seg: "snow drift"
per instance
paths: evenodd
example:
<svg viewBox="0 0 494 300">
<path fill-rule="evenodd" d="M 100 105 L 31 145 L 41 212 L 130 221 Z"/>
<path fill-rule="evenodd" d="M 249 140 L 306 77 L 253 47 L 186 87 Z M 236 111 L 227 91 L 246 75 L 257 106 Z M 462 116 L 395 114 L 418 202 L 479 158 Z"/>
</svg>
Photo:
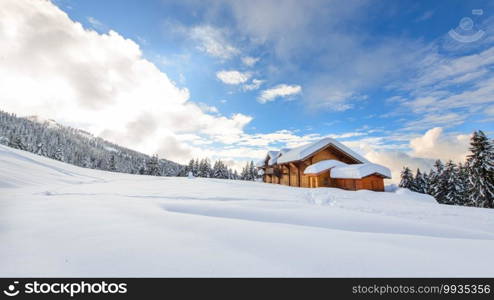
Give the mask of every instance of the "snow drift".
<svg viewBox="0 0 494 300">
<path fill-rule="evenodd" d="M 16 277 L 59 276 L 345 276 L 466 276 L 494 277 L 494 263 L 490 256 L 494 249 L 494 211 L 487 209 L 438 205 L 431 197 L 400 189 L 394 192 L 350 191 L 329 188 L 307 189 L 260 183 L 213 179 L 140 176 L 99 171 L 77 167 L 0 145 L 0 259 L 0 276 Z"/>
</svg>

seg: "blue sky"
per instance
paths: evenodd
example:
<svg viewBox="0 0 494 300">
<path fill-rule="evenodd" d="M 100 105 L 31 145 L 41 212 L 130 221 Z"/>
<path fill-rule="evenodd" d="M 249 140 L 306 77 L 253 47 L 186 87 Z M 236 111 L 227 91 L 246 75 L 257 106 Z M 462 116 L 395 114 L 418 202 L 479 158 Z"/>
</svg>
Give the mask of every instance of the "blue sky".
<svg viewBox="0 0 494 300">
<path fill-rule="evenodd" d="M 175 88 L 188 91 L 187 102 L 196 105 L 205 114 L 213 116 L 212 122 L 231 121 L 236 131 L 227 138 L 218 137 L 221 133 L 212 134 L 205 130 L 175 130 L 171 125 L 166 145 L 173 139 L 176 146 L 152 148 L 149 143 L 135 144 L 99 125 L 95 133 L 147 152 L 157 151 L 163 156 L 182 161 L 194 156 L 216 156 L 236 163 L 259 157 L 262 151 L 288 145 L 293 146 L 329 135 L 335 137 L 378 162 L 426 167 L 433 158 L 461 160 L 465 152 L 466 136 L 476 129 L 482 129 L 492 136 L 494 115 L 494 18 L 492 1 L 309 1 L 191 1 L 92 1 L 57 0 L 53 3 L 66 13 L 72 22 L 82 24 L 86 31 L 95 31 L 102 38 L 112 31 L 138 45 L 141 58 L 152 63 L 171 80 Z M 73 124 L 91 129 L 90 121 Z M 433 151 L 432 148 L 449 150 Z M 37 112 L 29 108 L 26 112 Z"/>
<path fill-rule="evenodd" d="M 101 32 L 112 29 L 137 42 L 143 50 L 145 57 L 154 63 L 174 81 L 190 90 L 191 100 L 214 106 L 225 115 L 240 112 L 255 117 L 245 130 L 251 133 L 290 129 L 327 134 L 340 134 L 364 127 L 405 130 L 408 123 L 424 120 L 424 114 L 401 110 L 396 103 L 387 100 L 394 96 L 409 97 L 416 90 L 404 90 L 389 88 L 392 84 L 402 85 L 422 71 L 424 66 L 409 66 L 428 54 L 440 55 L 452 59 L 489 49 L 488 37 L 470 47 L 446 48 L 445 44 L 456 42 L 448 36 L 448 31 L 455 28 L 463 17 L 471 17 L 479 27 L 485 26 L 494 7 L 490 1 L 385 1 L 369 3 L 359 1 L 348 8 L 332 1 L 320 1 L 297 11 L 297 5 L 284 9 L 275 4 L 266 6 L 272 9 L 260 17 L 269 17 L 278 13 L 286 13 L 279 20 L 288 23 L 294 14 L 294 19 L 315 17 L 315 20 L 300 20 L 302 28 L 291 31 L 293 25 L 278 24 L 266 24 L 266 28 L 240 29 L 255 21 L 256 8 L 241 17 L 254 19 L 240 23 L 233 7 L 220 2 L 194 1 L 59 1 L 60 6 L 74 19 Z M 481 113 L 465 116 L 463 109 L 450 109 L 443 107 L 445 111 L 438 114 L 458 113 L 458 120 L 433 120 L 413 132 L 423 132 L 433 126 L 443 126 L 455 131 L 470 132 L 478 128 L 492 131 L 492 125 L 480 122 L 486 118 Z M 208 26 L 218 31 L 226 43 L 239 51 L 228 58 L 202 50 L 201 39 L 190 38 L 190 30 Z M 221 70 L 234 70 L 254 73 L 251 78 L 264 81 L 259 89 L 244 92 L 241 85 L 226 85 L 214 75 Z M 261 104 L 257 99 L 261 91 L 280 84 L 300 85 L 302 93 L 285 98 L 280 97 L 269 103 Z M 332 87 L 333 82 L 337 88 L 335 92 L 354 93 L 355 96 L 341 95 L 345 100 L 324 99 L 324 86 Z M 252 68 L 243 64 L 241 59 L 248 56 L 259 59 Z M 469 88 L 454 86 L 447 90 L 460 92 Z M 472 15 L 472 9 L 483 9 L 483 15 Z M 244 6 L 256 6 L 256 1 L 239 5 L 239 10 Z M 349 40 L 338 46 L 340 35 Z M 364 60 L 356 66 L 355 59 Z M 91 18 L 102 24 L 91 23 Z M 282 38 L 290 40 L 283 44 Z M 333 11 L 325 15 L 324 10 Z"/>
</svg>

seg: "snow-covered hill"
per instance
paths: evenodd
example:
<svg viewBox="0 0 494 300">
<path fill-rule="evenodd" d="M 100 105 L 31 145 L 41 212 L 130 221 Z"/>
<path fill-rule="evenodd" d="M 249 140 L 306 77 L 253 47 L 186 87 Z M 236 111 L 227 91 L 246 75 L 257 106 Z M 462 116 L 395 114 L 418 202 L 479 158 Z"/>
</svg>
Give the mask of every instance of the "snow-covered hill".
<svg viewBox="0 0 494 300">
<path fill-rule="evenodd" d="M 34 115 L 23 118 L 0 110 L 0 144 L 6 145 L 13 144 L 13 148 L 26 150 L 44 156 L 58 159 L 74 165 L 103 170 L 109 170 L 116 169 L 121 172 L 135 174 L 145 171 L 146 162 L 152 159 L 147 155 L 118 145 L 99 137 L 94 136 L 90 133 L 81 129 L 64 126 L 53 120 Z M 186 175 L 185 166 L 166 159 L 160 158 L 159 163 L 159 170 L 162 176 Z"/>
<path fill-rule="evenodd" d="M 440 205 L 430 197 L 401 190 L 395 193 L 383 193 L 367 191 L 352 192 L 335 189 L 302 189 L 262 183 L 211 179 L 140 176 L 84 169 L 0 145 L 0 276 L 303 276 L 494 276 L 494 232 L 494 210 Z"/>
</svg>

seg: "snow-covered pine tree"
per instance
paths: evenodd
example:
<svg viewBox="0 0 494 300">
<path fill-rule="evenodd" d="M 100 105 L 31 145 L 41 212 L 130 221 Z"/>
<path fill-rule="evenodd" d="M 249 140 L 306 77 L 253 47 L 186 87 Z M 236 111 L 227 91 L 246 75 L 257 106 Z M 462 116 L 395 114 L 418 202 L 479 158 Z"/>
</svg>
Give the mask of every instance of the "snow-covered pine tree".
<svg viewBox="0 0 494 300">
<path fill-rule="evenodd" d="M 194 159 L 191 159 L 186 167 L 186 172 L 188 177 L 188 172 L 193 172 L 194 163 Z"/>
<path fill-rule="evenodd" d="M 47 153 L 44 145 L 41 141 L 40 143 L 37 143 L 35 153 L 38 155 L 43 156 L 47 156 Z"/>
<path fill-rule="evenodd" d="M 425 181 L 423 175 L 420 170 L 421 169 L 417 168 L 416 174 L 413 181 L 412 190 L 419 193 L 425 193 L 426 188 L 425 185 Z"/>
<path fill-rule="evenodd" d="M 146 170 L 146 166 L 147 162 L 146 160 L 141 160 L 140 163 L 139 167 L 138 174 L 142 175 L 146 175 L 147 174 Z"/>
<path fill-rule="evenodd" d="M 422 172 L 423 184 L 424 184 L 423 187 L 424 194 L 430 194 L 430 175 L 425 172 L 423 174 Z"/>
<path fill-rule="evenodd" d="M 456 165 L 453 161 L 449 160 L 446 164 L 443 173 L 444 179 L 445 177 L 446 183 L 444 187 L 443 186 L 444 192 L 444 204 L 456 205 L 458 204 L 461 191 L 460 181 L 458 177 L 458 169 Z"/>
<path fill-rule="evenodd" d="M 208 159 L 206 159 L 205 166 L 205 173 L 207 178 L 211 177 L 212 171 L 211 161 Z"/>
<path fill-rule="evenodd" d="M 10 147 L 21 150 L 26 150 L 26 147 L 23 142 L 20 136 L 16 135 L 11 138 L 9 144 L 8 143 L 9 147 Z"/>
<path fill-rule="evenodd" d="M 400 179 L 399 187 L 406 188 L 412 190 L 414 182 L 414 180 L 412 172 L 408 167 L 404 167 L 401 173 L 401 181 Z"/>
<path fill-rule="evenodd" d="M 114 172 L 118 171 L 117 170 L 115 159 L 115 155 L 111 155 L 109 159 L 107 164 L 108 166 L 108 170 Z"/>
<path fill-rule="evenodd" d="M 210 177 L 211 173 L 211 165 L 209 159 L 206 158 L 201 160 L 199 165 L 198 176 L 207 178 Z"/>
<path fill-rule="evenodd" d="M 198 177 L 199 175 L 199 159 L 196 159 L 194 162 L 193 166 L 192 171 L 195 177 Z"/>
<path fill-rule="evenodd" d="M 161 176 L 160 172 L 159 161 L 158 155 L 154 154 L 146 163 L 146 174 L 148 175 L 157 176 Z"/>
<path fill-rule="evenodd" d="M 64 151 L 63 150 L 63 146 L 61 145 L 59 145 L 56 149 L 55 153 L 54 153 L 52 158 L 56 160 L 63 161 L 61 162 L 65 161 Z"/>
<path fill-rule="evenodd" d="M 248 170 L 249 176 L 249 180 L 251 180 L 253 181 L 257 179 L 258 175 L 257 170 L 255 166 L 253 161 L 251 159 L 249 166 L 248 165 L 249 172 Z"/>
<path fill-rule="evenodd" d="M 468 156 L 467 160 L 469 167 L 469 179 L 470 183 L 469 196 L 470 201 L 476 205 L 474 206 L 483 207 L 494 208 L 494 147 L 490 141 L 481 130 L 475 132 L 471 138 L 470 147 L 471 154 Z"/>
<path fill-rule="evenodd" d="M 428 188 L 427 194 L 432 196 L 433 194 L 433 183 L 434 179 L 437 175 L 434 167 L 432 167 L 427 175 L 427 177 L 428 179 L 426 184 Z M 426 174 L 425 172 L 424 174 Z"/>
<path fill-rule="evenodd" d="M 447 179 L 444 175 L 444 165 L 440 160 L 436 160 L 430 174 L 430 194 L 440 203 L 445 203 L 445 196 L 446 192 L 445 187 L 447 183 Z"/>
<path fill-rule="evenodd" d="M 213 167 L 213 178 L 226 179 L 228 179 L 228 169 L 224 162 L 220 160 L 219 160 L 217 161 L 216 161 Z"/>
<path fill-rule="evenodd" d="M 468 193 L 469 193 L 470 188 L 469 174 L 469 170 L 468 163 L 464 164 L 460 163 L 457 170 L 458 183 L 460 191 L 459 190 L 458 205 L 472 206 L 474 204 L 470 202 L 470 201 Z"/>
<path fill-rule="evenodd" d="M 224 179 L 228 179 L 229 177 L 228 172 L 228 168 L 224 162 L 220 160 L 220 178 Z"/>
<path fill-rule="evenodd" d="M 247 171 L 245 167 L 246 166 L 242 167 L 242 168 L 239 179 L 242 180 L 246 180 L 247 175 Z"/>
<path fill-rule="evenodd" d="M 212 175 L 211 178 L 220 178 L 218 177 L 219 175 L 219 161 L 215 161 L 213 165 L 212 171 Z"/>
<path fill-rule="evenodd" d="M 84 158 L 82 163 L 82 167 L 88 168 L 92 168 L 92 164 L 90 156 L 85 156 L 85 158 Z"/>
</svg>

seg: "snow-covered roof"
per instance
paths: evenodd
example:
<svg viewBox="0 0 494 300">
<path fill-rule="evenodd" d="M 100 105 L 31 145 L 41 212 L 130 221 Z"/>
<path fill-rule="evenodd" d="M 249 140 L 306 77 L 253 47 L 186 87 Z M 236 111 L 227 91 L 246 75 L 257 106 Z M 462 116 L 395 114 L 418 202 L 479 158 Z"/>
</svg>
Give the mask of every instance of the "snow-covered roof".
<svg viewBox="0 0 494 300">
<path fill-rule="evenodd" d="M 351 164 L 343 166 L 339 166 L 335 167 L 331 170 L 331 178 L 345 178 L 360 179 L 375 173 L 379 174 L 387 178 L 391 178 L 391 171 L 387 168 L 381 165 L 376 164 L 372 163 L 365 163 L 361 164 Z"/>
<path fill-rule="evenodd" d="M 293 149 L 287 148 L 282 148 L 279 152 L 281 153 L 279 154 L 284 154 L 292 150 Z"/>
<path fill-rule="evenodd" d="M 304 174 L 318 174 L 322 172 L 338 166 L 344 166 L 348 165 L 340 161 L 334 160 L 323 160 L 309 166 L 304 170 Z"/>
<path fill-rule="evenodd" d="M 325 138 L 318 141 L 292 149 L 283 154 L 280 158 L 276 159 L 278 163 L 286 163 L 294 161 L 302 160 L 306 158 L 312 154 L 329 145 L 331 145 L 357 160 L 358 161 L 364 163 L 369 163 L 369 161 L 362 156 L 352 150 L 346 146 L 332 138 Z"/>
<path fill-rule="evenodd" d="M 258 167 L 263 167 L 265 163 L 265 162 L 264 158 L 263 160 L 260 160 L 255 163 L 255 166 Z"/>
<path fill-rule="evenodd" d="M 268 165 L 273 165 L 277 163 L 277 160 L 281 153 L 279 152 L 281 151 L 269 151 L 267 155 L 269 158 Z"/>
</svg>

